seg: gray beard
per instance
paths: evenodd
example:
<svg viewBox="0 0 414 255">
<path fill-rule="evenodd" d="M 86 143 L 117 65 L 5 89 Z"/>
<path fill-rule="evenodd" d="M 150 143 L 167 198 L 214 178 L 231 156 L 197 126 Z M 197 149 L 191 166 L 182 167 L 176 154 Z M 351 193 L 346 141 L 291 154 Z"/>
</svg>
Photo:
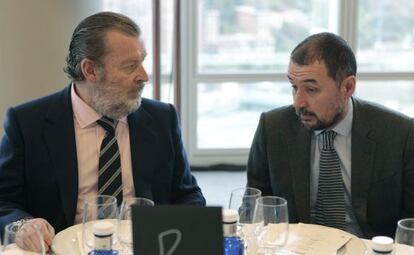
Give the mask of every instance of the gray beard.
<svg viewBox="0 0 414 255">
<path fill-rule="evenodd" d="M 120 93 L 117 89 L 113 89 L 110 87 L 99 88 L 99 89 L 94 91 L 91 102 L 93 108 L 99 113 L 110 118 L 115 119 L 120 119 L 139 109 L 142 100 L 141 95 L 145 84 L 140 84 L 137 90 L 136 100 L 127 97 L 127 95 Z"/>
</svg>

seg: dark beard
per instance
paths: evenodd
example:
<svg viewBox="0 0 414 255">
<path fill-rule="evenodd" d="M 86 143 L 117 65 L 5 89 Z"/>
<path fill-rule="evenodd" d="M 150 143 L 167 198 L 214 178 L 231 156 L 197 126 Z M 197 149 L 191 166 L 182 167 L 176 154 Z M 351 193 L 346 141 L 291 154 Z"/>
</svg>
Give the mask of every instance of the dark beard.
<svg viewBox="0 0 414 255">
<path fill-rule="evenodd" d="M 329 123 L 323 122 L 319 120 L 318 121 L 317 126 L 313 128 L 307 128 L 313 131 L 324 130 L 334 126 L 335 125 L 342 119 L 342 112 L 337 112 L 337 113 L 334 117 Z"/>
<path fill-rule="evenodd" d="M 296 113 L 299 117 L 300 119 L 300 115 L 304 113 L 306 114 L 310 114 L 314 116 L 318 119 L 316 126 L 311 128 L 306 125 L 301 121 L 302 126 L 309 130 L 313 131 L 324 130 L 334 126 L 335 125 L 343 118 L 343 109 L 340 109 L 335 115 L 333 119 L 329 122 L 323 122 L 318 118 L 317 117 L 315 113 L 309 112 L 304 109 L 300 109 L 296 111 Z"/>
</svg>

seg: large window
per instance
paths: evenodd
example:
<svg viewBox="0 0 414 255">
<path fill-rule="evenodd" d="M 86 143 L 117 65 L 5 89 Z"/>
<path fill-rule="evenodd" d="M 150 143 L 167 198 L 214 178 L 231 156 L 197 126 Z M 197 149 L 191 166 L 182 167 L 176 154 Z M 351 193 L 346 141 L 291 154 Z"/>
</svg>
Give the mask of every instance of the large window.
<svg viewBox="0 0 414 255">
<path fill-rule="evenodd" d="M 183 20 L 185 33 L 181 39 L 188 41 L 188 52 L 184 54 L 185 86 L 184 130 L 191 163 L 195 165 L 202 164 L 227 163 L 246 164 L 248 152 L 261 112 L 292 103 L 291 89 L 286 77 L 289 54 L 297 44 L 310 34 L 325 31 L 337 33 L 348 41 L 356 53 L 359 69 L 356 95 L 365 99 L 378 102 L 405 113 L 414 116 L 414 15 L 414 2 L 398 0 L 218 0 L 185 1 Z"/>
<path fill-rule="evenodd" d="M 291 103 L 291 87 L 285 78 L 291 50 L 302 40 L 310 34 L 323 31 L 338 32 L 339 1 L 331 0 L 283 0 L 279 1 L 267 0 L 258 1 L 250 0 L 200 0 L 191 2 L 190 10 L 197 15 L 190 17 L 188 30 L 191 39 L 187 61 L 188 77 L 189 105 L 187 129 L 191 161 L 195 164 L 228 163 L 245 164 L 247 155 L 261 112 Z"/>
</svg>

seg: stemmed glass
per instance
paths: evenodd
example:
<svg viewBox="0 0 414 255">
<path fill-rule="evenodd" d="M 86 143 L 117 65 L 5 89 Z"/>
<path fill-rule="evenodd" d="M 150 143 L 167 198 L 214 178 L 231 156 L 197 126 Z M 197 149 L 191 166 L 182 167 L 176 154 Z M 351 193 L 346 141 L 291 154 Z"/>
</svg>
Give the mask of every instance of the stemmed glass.
<svg viewBox="0 0 414 255">
<path fill-rule="evenodd" d="M 23 254 L 17 246 L 16 241 L 16 237 L 19 230 L 20 224 L 16 223 L 17 222 L 13 222 L 6 225 L 4 229 L 3 244 L 2 248 L 0 243 L 1 250 L 0 254 L 5 255 L 19 254 Z M 36 240 L 31 240 L 32 244 L 36 246 L 37 251 L 33 252 L 25 251 L 24 254 L 35 254 L 44 255 L 46 254 L 45 250 L 44 239 L 42 234 L 40 225 L 35 224 L 34 227 L 36 235 Z"/>
<path fill-rule="evenodd" d="M 256 201 L 261 196 L 261 192 L 259 189 L 248 187 L 241 187 L 243 188 L 238 188 L 232 191 L 230 196 L 229 209 L 236 210 L 239 214 L 238 231 L 240 236 L 245 242 L 245 249 L 247 254 L 254 253 L 254 247 L 256 244 L 256 237 L 253 230 L 253 217 Z"/>
<path fill-rule="evenodd" d="M 256 227 L 255 231 L 258 236 L 258 250 L 260 254 L 277 254 L 277 251 L 284 247 L 288 239 L 289 231 L 289 222 L 287 202 L 284 198 L 273 196 L 265 196 L 257 199 L 256 205 L 253 218 Z"/>
<path fill-rule="evenodd" d="M 116 198 L 112 196 L 102 195 L 98 195 L 85 199 L 84 204 L 83 218 L 82 225 L 82 236 L 84 251 L 85 253 L 89 253 L 94 247 L 94 242 L 93 225 L 98 221 L 107 221 L 111 222 L 115 227 L 117 223 L 118 213 L 117 202 Z M 113 233 L 113 247 L 117 241 L 117 237 L 116 233 Z"/>
<path fill-rule="evenodd" d="M 412 246 L 414 246 L 414 218 L 408 218 L 406 219 L 398 220 L 397 227 L 395 238 L 395 243 Z M 397 250 L 401 249 L 405 249 L 402 247 L 396 246 Z"/>
<path fill-rule="evenodd" d="M 132 248 L 133 250 L 132 227 L 132 214 L 131 216 L 132 205 L 139 206 L 154 206 L 154 202 L 146 198 L 137 197 L 133 198 L 124 199 L 121 205 L 118 226 L 118 235 L 121 245 L 121 255 L 133 254 Z"/>
</svg>

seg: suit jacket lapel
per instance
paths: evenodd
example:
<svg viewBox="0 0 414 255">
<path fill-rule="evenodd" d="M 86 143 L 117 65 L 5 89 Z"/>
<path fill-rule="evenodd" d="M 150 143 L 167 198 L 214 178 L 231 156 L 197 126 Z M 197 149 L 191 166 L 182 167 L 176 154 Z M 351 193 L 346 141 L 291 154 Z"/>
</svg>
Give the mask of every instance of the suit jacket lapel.
<svg viewBox="0 0 414 255">
<path fill-rule="evenodd" d="M 57 185 L 60 192 L 62 205 L 67 223 L 73 225 L 76 210 L 78 191 L 78 171 L 74 125 L 73 118 L 73 113 L 70 95 L 70 86 L 67 86 L 58 96 L 56 101 L 51 107 L 46 117 L 44 132 L 44 136 L 49 152 L 50 157 L 56 172 Z"/>
<path fill-rule="evenodd" d="M 299 123 L 294 127 L 292 129 L 292 133 L 287 135 L 288 139 L 288 151 L 290 167 L 292 171 L 292 185 L 295 198 L 296 208 L 299 217 L 299 221 L 304 222 L 310 222 L 310 160 L 311 132 L 306 129 Z"/>
<path fill-rule="evenodd" d="M 354 110 L 352 129 L 352 150 L 351 154 L 352 160 L 351 184 L 352 202 L 354 212 L 360 224 L 365 225 L 367 222 L 367 199 L 370 186 L 374 160 L 374 155 L 376 144 L 370 137 L 371 129 L 372 131 L 371 124 L 368 119 L 364 114 L 364 110 L 360 102 L 353 98 Z M 369 229 L 367 226 L 362 226 L 362 229 Z"/>
<path fill-rule="evenodd" d="M 131 154 L 133 177 L 136 196 L 142 196 L 151 199 L 153 198 L 152 191 L 152 177 L 157 160 L 156 155 L 156 139 L 157 135 L 154 131 L 153 123 L 151 115 L 141 106 L 138 111 L 128 116 L 128 120 L 130 137 Z"/>
</svg>

